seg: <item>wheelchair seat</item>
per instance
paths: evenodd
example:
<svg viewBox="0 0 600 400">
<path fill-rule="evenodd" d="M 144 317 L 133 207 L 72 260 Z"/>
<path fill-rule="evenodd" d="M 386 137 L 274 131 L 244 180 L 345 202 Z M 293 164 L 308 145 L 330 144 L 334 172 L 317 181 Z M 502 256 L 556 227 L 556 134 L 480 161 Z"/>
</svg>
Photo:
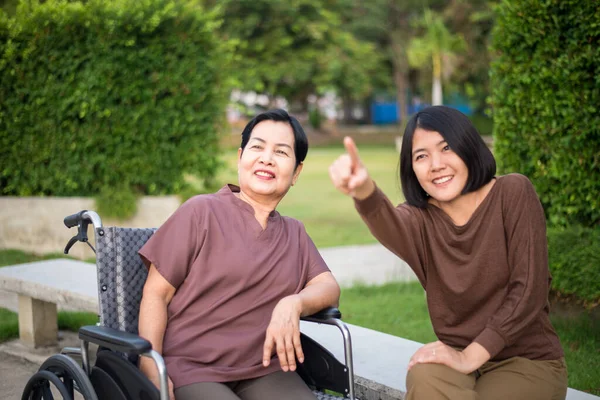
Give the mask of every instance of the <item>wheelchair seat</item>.
<svg viewBox="0 0 600 400">
<path fill-rule="evenodd" d="M 65 348 L 62 353 L 50 357 L 30 379 L 23 393 L 22 400 L 54 399 L 51 386 L 65 399 L 73 399 L 75 391 L 79 392 L 85 400 L 107 399 L 124 400 L 168 400 L 166 371 L 162 357 L 152 349 L 149 342 L 138 336 L 138 317 L 143 288 L 148 272 L 137 252 L 157 229 L 140 228 L 103 227 L 100 218 L 95 212 L 84 210 L 65 218 L 65 224 L 68 228 L 77 226 L 78 232 L 66 247 L 65 252 L 77 241 L 88 242 L 87 233 L 88 224 L 92 224 L 94 228 L 96 247 L 96 261 L 98 277 L 99 311 L 99 322 L 97 326 L 87 326 L 80 329 L 81 348 Z M 335 325 L 341 330 L 344 342 L 345 362 L 340 362 L 327 350 L 306 335 L 301 334 L 301 341 L 306 361 L 298 366 L 298 373 L 319 399 L 339 399 L 340 395 L 354 400 L 353 373 L 350 336 L 347 328 L 340 319 L 341 315 L 337 309 L 331 308 L 302 319 L 313 322 Z M 152 357 L 157 365 L 161 381 L 160 391 L 138 368 L 137 364 L 140 356 Z M 90 342 L 99 346 L 94 366 L 90 364 L 88 348 Z M 325 391 L 338 393 L 337 397 Z M 74 358 L 81 358 L 80 364 Z"/>
</svg>

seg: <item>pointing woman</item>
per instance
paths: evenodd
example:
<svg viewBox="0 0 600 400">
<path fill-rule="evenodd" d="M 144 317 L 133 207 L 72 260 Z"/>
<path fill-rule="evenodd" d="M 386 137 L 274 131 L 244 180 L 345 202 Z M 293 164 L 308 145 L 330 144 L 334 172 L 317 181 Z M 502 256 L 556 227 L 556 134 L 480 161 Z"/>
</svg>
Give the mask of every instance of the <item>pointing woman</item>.
<svg viewBox="0 0 600 400">
<path fill-rule="evenodd" d="M 347 153 L 338 158 L 329 169 L 332 182 L 340 191 L 353 197 L 357 210 L 375 237 L 386 247 L 410 265 L 426 292 L 428 308 L 434 331 L 439 340 L 425 345 L 411 357 L 407 379 L 407 399 L 565 399 L 567 386 L 567 372 L 559 339 L 549 320 L 548 294 L 550 286 L 544 212 L 532 184 L 524 175 L 515 174 L 495 177 L 496 165 L 493 156 L 467 117 L 458 111 L 444 106 L 434 106 L 419 112 L 410 119 L 405 130 L 400 157 L 400 180 L 406 202 L 395 207 L 375 184 L 360 159 L 357 148 L 349 137 L 344 140 Z"/>
</svg>

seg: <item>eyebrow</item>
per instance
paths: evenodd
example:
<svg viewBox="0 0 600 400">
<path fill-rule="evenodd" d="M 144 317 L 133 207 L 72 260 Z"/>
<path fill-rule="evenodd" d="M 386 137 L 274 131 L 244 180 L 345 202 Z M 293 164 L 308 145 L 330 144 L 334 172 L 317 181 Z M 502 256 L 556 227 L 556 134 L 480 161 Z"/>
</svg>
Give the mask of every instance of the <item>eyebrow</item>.
<svg viewBox="0 0 600 400">
<path fill-rule="evenodd" d="M 421 148 L 413 150 L 412 155 L 414 155 L 419 152 L 424 151 L 425 151 L 425 148 Z M 447 142 L 444 138 L 443 140 L 437 143 L 436 146 L 436 147 L 444 143 L 448 143 Z"/>
<path fill-rule="evenodd" d="M 292 149 L 293 148 L 289 145 L 285 143 L 276 143 L 276 146 L 281 147 L 286 147 L 290 149 Z M 266 143 L 266 141 L 262 139 L 257 137 L 254 137 L 249 140 L 254 140 L 258 141 L 262 143 Z"/>
</svg>

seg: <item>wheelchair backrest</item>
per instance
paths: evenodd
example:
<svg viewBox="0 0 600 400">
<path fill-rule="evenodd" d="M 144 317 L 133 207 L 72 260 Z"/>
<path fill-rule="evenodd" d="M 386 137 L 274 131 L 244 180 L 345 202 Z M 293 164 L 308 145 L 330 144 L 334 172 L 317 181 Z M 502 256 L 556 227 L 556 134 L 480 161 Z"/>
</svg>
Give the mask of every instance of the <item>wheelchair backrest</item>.
<svg viewBox="0 0 600 400">
<path fill-rule="evenodd" d="M 137 252 L 155 232 L 157 228 L 136 228 L 104 227 L 102 236 L 97 229 L 96 236 L 96 262 L 98 274 L 99 308 L 101 325 L 120 330 L 137 334 L 139 309 L 143 288 L 148 272 Z"/>
</svg>

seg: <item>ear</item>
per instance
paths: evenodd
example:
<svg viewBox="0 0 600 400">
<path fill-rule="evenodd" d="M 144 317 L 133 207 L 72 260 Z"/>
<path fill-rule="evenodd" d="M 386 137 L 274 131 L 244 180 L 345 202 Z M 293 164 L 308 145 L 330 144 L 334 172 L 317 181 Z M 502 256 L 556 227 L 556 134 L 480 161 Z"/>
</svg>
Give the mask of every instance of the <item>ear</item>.
<svg viewBox="0 0 600 400">
<path fill-rule="evenodd" d="M 294 172 L 293 178 L 292 181 L 292 186 L 295 184 L 302 170 L 303 166 L 303 162 L 301 162 L 296 168 L 296 169 Z"/>
<path fill-rule="evenodd" d="M 238 149 L 238 159 L 237 161 L 238 171 L 239 169 L 241 158 L 241 156 L 243 151 L 241 147 L 239 148 Z"/>
</svg>

